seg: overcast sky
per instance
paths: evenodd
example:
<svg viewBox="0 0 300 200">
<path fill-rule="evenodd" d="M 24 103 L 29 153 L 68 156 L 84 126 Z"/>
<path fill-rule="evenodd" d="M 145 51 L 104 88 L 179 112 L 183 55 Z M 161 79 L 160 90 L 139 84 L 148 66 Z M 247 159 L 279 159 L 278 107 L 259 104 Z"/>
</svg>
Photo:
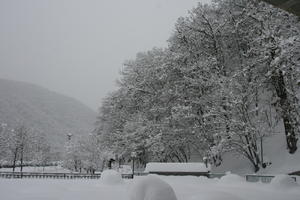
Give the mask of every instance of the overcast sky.
<svg viewBox="0 0 300 200">
<path fill-rule="evenodd" d="M 134 58 L 137 52 L 149 50 L 155 46 L 160 47 L 166 46 L 166 41 L 172 32 L 175 23 L 178 17 L 187 15 L 187 11 L 196 6 L 198 1 L 209 2 L 209 0 L 25 0 L 0 0 L 0 78 L 24 81 L 34 83 L 63 94 L 76 98 L 96 111 L 100 105 L 103 98 L 116 87 L 115 81 L 118 77 L 123 62 L 128 59 Z"/>
</svg>

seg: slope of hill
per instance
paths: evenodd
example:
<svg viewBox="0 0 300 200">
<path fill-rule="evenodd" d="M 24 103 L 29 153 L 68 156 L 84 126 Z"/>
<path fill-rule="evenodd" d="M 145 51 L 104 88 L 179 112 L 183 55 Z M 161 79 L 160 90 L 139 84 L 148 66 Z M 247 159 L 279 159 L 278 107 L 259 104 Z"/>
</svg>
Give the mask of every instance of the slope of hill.
<svg viewBox="0 0 300 200">
<path fill-rule="evenodd" d="M 285 136 L 283 131 L 281 128 L 280 132 L 264 139 L 264 162 L 268 162 L 271 164 L 264 169 L 261 168 L 257 173 L 260 174 L 287 174 L 293 172 L 300 171 L 300 144 L 298 144 L 298 150 L 293 154 L 289 154 L 286 145 Z M 223 162 L 221 166 L 213 168 L 213 172 L 220 172 L 222 173 L 228 171 L 239 174 L 253 174 L 254 170 L 252 165 L 249 161 L 244 158 L 240 156 L 231 154 L 228 154 L 223 156 Z"/>
<path fill-rule="evenodd" d="M 62 147 L 66 140 L 68 133 L 72 133 L 76 138 L 76 135 L 85 134 L 89 133 L 93 128 L 93 124 L 96 117 L 96 113 L 75 99 L 53 92 L 41 87 L 32 84 L 21 82 L 0 79 L 0 122 L 5 123 L 12 127 L 13 127 L 19 124 L 23 124 L 35 131 L 44 133 L 52 146 L 56 148 Z"/>
</svg>

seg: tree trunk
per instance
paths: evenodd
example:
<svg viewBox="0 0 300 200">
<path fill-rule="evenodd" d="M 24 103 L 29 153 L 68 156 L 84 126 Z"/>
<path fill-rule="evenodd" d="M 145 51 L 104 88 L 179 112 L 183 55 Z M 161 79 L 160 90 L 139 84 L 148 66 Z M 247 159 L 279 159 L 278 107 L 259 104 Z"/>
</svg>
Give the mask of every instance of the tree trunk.
<svg viewBox="0 0 300 200">
<path fill-rule="evenodd" d="M 13 172 L 15 172 L 16 163 L 17 157 L 17 153 L 18 151 L 19 150 L 15 149 L 13 161 Z"/>
<path fill-rule="evenodd" d="M 20 159 L 21 163 L 19 164 L 21 164 L 20 168 L 20 172 L 24 171 L 23 170 L 23 160 L 24 150 L 22 146 L 21 151 L 21 155 Z"/>
<path fill-rule="evenodd" d="M 294 124 L 295 120 L 293 114 L 293 107 L 290 102 L 288 98 L 288 92 L 286 88 L 282 71 L 280 70 L 279 72 L 272 76 L 272 81 L 276 91 L 277 96 L 280 98 L 279 103 L 280 109 L 282 113 L 281 113 L 283 120 L 285 131 L 287 146 L 288 149 L 291 154 L 295 153 L 297 149 L 297 143 L 298 139 L 296 136 L 296 128 Z"/>
</svg>

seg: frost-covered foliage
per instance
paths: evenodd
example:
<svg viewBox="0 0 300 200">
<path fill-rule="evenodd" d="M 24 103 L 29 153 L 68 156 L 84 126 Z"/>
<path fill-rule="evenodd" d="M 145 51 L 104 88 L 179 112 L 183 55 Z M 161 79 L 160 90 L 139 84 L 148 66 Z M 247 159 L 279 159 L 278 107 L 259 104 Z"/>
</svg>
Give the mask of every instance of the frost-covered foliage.
<svg viewBox="0 0 300 200">
<path fill-rule="evenodd" d="M 51 155 L 50 150 L 50 146 L 45 138 L 42 134 L 34 132 L 30 129 L 23 125 L 20 125 L 14 128 L 9 127 L 7 124 L 3 123 L 0 126 L 0 166 L 12 167 L 14 172 L 16 166 L 20 166 L 22 171 L 23 166 L 28 164 L 33 165 L 37 165 L 44 166 L 49 164 Z"/>
<path fill-rule="evenodd" d="M 99 138 L 100 137 L 96 135 L 91 133 L 89 135 L 85 135 L 80 137 L 73 136 L 69 138 L 65 145 L 65 153 L 63 157 L 63 165 L 64 167 L 73 171 L 80 172 L 95 173 L 96 170 L 102 170 L 104 166 L 104 162 L 108 156 L 105 151 L 101 148 Z"/>
<path fill-rule="evenodd" d="M 267 167 L 262 158 L 263 139 L 273 133 L 276 126 L 283 124 L 286 136 L 287 148 L 291 154 L 297 150 L 297 143 L 299 132 L 299 96 L 300 31 L 297 17 L 257 0 L 220 0 L 210 5 L 199 5 L 191 11 L 188 17 L 178 19 L 174 32 L 170 38 L 168 48 L 162 49 L 155 48 L 147 52 L 137 54 L 136 59 L 125 62 L 118 90 L 106 98 L 100 110 L 97 127 L 97 132 L 101 138 L 102 145 L 124 158 L 128 158 L 131 151 L 137 151 L 140 162 L 145 163 L 149 161 L 170 161 L 187 162 L 194 153 L 207 157 L 214 165 L 219 165 L 222 161 L 222 154 L 229 151 L 234 151 L 248 159 L 253 165 L 255 172 L 261 167 Z"/>
</svg>

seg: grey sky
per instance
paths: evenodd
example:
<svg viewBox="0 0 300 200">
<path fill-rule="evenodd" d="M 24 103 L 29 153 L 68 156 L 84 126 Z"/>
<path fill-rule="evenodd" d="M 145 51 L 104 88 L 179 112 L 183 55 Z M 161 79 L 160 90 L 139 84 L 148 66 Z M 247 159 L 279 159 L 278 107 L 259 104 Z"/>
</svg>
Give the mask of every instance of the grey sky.
<svg viewBox="0 0 300 200">
<path fill-rule="evenodd" d="M 137 52 L 148 50 L 155 46 L 161 47 L 166 45 L 166 41 L 171 33 L 177 18 L 181 16 L 186 16 L 188 10 L 197 5 L 197 2 L 210 2 L 207 0 L 77 0 L 0 0 L 0 78 L 24 81 L 37 84 L 66 95 L 76 98 L 95 110 L 99 107 L 102 98 L 115 88 L 115 83 L 123 62 L 127 59 L 134 58 Z"/>
</svg>

